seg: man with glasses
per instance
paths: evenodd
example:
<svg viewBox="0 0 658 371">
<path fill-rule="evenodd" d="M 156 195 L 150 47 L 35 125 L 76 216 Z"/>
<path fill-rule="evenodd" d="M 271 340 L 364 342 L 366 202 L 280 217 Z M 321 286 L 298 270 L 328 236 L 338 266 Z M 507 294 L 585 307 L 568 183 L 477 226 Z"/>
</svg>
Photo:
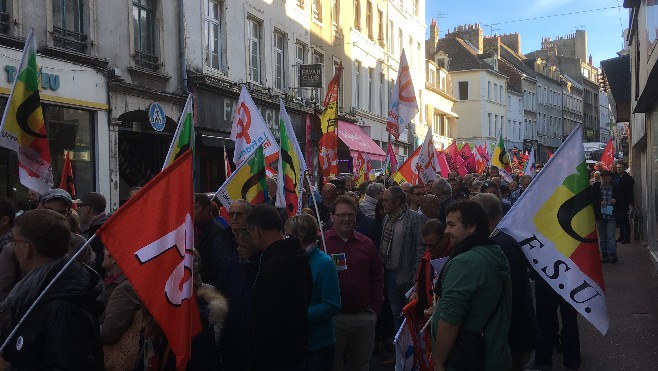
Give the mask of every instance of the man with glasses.
<svg viewBox="0 0 658 371">
<path fill-rule="evenodd" d="M 410 197 L 409 208 L 414 211 L 419 211 L 420 207 L 421 199 L 425 194 L 426 196 L 426 191 L 425 186 L 418 184 L 413 186 L 411 191 L 412 192 L 407 195 Z"/>
<path fill-rule="evenodd" d="M 99 193 L 94 192 L 90 192 L 79 199 L 74 201 L 78 207 L 78 212 L 81 222 L 88 227 L 83 233 L 87 239 L 90 239 L 102 225 L 106 221 L 109 219 L 110 215 L 105 213 L 106 205 L 106 200 L 104 196 Z M 95 263 L 93 267 L 103 278 L 105 271 L 101 266 L 103 261 L 104 253 L 104 246 L 99 238 L 93 240 L 90 245 L 96 256 Z"/>
<path fill-rule="evenodd" d="M 37 369 L 60 370 L 68 369 L 103 370 L 103 353 L 100 338 L 100 326 L 98 320 L 103 308 L 103 288 L 101 279 L 90 267 L 74 261 L 43 297 L 33 311 L 11 339 L 0 359 L 0 369 L 8 368 L 7 361 L 13 369 Z M 0 316 L 11 319 L 8 327 L 1 330 L 5 334 L 15 327 L 44 288 L 63 267 L 67 260 L 71 235 L 69 223 L 61 213 L 41 209 L 26 212 L 16 219 L 13 245 L 16 259 L 24 276 L 19 284 L 0 305 Z"/>
<path fill-rule="evenodd" d="M 331 219 L 334 226 L 324 233 L 328 253 L 334 262 L 338 272 L 341 300 L 341 312 L 333 318 L 336 335 L 336 342 L 333 371 L 349 370 L 368 370 L 374 345 L 377 316 L 384 300 L 383 293 L 383 278 L 382 265 L 373 243 L 370 239 L 354 230 L 356 222 L 357 206 L 351 198 L 346 196 L 338 196 L 331 207 Z"/>
<path fill-rule="evenodd" d="M 237 235 L 239 231 L 246 227 L 246 220 L 247 216 L 252 209 L 252 205 L 244 199 L 240 199 L 238 200 L 234 200 L 231 204 L 228 211 L 228 222 L 229 226 L 228 233 L 228 238 L 231 248 L 231 256 L 236 257 L 238 253 L 238 246 Z"/>
</svg>

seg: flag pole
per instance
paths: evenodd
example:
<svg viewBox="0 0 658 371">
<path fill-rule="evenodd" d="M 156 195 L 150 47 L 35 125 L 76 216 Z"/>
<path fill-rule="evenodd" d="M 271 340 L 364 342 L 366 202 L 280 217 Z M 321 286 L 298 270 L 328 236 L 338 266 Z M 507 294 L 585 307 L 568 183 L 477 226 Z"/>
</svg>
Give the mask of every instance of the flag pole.
<svg viewBox="0 0 658 371">
<path fill-rule="evenodd" d="M 320 227 L 321 232 L 320 234 L 323 246 L 324 252 L 327 253 L 326 243 L 322 229 L 320 217 L 316 199 L 315 198 L 313 192 L 312 186 L 308 172 L 309 171 L 305 171 L 305 175 L 310 188 L 311 193 L 311 197 L 314 205 L 317 218 L 318 224 Z"/>
<path fill-rule="evenodd" d="M 55 276 L 34 301 L 14 328 L 8 336 L 5 341 L 0 348 L 0 354 L 2 354 L 10 341 L 15 335 L 21 326 L 36 307 L 47 292 L 62 275 L 63 273 L 77 258 L 90 244 L 97 236 L 94 234 L 90 239 L 86 241 L 84 245 L 72 256 L 70 258 L 62 268 Z"/>
</svg>

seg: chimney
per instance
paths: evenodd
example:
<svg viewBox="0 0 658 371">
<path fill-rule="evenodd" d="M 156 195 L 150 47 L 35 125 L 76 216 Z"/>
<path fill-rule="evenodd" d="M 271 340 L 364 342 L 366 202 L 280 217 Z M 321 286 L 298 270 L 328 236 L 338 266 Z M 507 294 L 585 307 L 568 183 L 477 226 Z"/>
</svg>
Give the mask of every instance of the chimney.
<svg viewBox="0 0 658 371">
<path fill-rule="evenodd" d="M 492 36 L 494 37 L 488 37 L 484 38 L 483 43 L 483 52 L 486 53 L 494 53 L 498 56 L 500 56 L 500 48 L 501 38 L 497 36 Z"/>
<path fill-rule="evenodd" d="M 589 56 L 588 62 L 589 60 L 589 66 L 593 66 L 593 58 L 591 53 Z"/>
<path fill-rule="evenodd" d="M 514 51 L 516 54 L 521 55 L 521 35 L 518 33 L 512 33 L 514 34 L 503 35 L 500 37 L 500 41 L 505 45 Z"/>
<path fill-rule="evenodd" d="M 436 45 L 439 39 L 439 31 L 437 23 L 433 18 L 430 27 L 430 41 L 433 46 L 437 46 Z"/>
<path fill-rule="evenodd" d="M 477 22 L 475 25 L 469 25 L 459 26 L 453 29 L 453 33 L 446 34 L 446 37 L 460 38 L 468 42 L 476 48 L 478 54 L 483 54 L 484 31 Z"/>
</svg>

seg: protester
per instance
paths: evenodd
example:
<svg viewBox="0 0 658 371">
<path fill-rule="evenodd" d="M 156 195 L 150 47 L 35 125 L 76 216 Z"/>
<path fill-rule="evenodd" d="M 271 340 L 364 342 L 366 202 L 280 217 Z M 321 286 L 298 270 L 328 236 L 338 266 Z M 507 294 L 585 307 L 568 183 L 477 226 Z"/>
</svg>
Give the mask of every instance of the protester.
<svg viewBox="0 0 658 371">
<path fill-rule="evenodd" d="M 445 229 L 445 225 L 437 219 L 430 219 L 425 222 L 422 231 L 422 239 L 425 249 L 424 254 L 419 265 L 418 273 L 411 298 L 417 300 L 415 316 L 423 320 L 418 322 L 423 326 L 430 317 L 434 310 L 433 291 L 436 276 L 438 275 L 430 261 L 444 257 L 448 251 L 449 243 L 449 239 L 444 236 Z"/>
<path fill-rule="evenodd" d="M 261 253 L 256 247 L 248 231 L 244 228 L 234 230 L 238 244 L 238 256 L 230 258 L 220 290 L 226 297 L 229 305 L 229 309 L 224 326 L 222 341 L 222 365 L 224 371 L 238 371 L 246 369 L 249 355 L 248 347 L 249 327 L 249 320 L 251 316 L 252 304 L 251 300 L 260 262 Z"/>
<path fill-rule="evenodd" d="M 438 216 L 439 221 L 445 224 L 446 216 L 446 209 L 451 205 L 457 201 L 452 197 L 452 189 L 446 179 L 439 178 L 435 180 L 432 186 L 432 192 L 438 199 L 440 204 Z"/>
<path fill-rule="evenodd" d="M 590 185 L 592 185 L 597 182 L 600 182 L 601 180 L 601 172 L 597 170 L 598 171 L 593 171 L 591 174 L 590 181 Z"/>
<path fill-rule="evenodd" d="M 101 339 L 105 356 L 105 366 L 107 370 L 124 370 L 134 368 L 138 362 L 139 348 L 139 334 L 142 329 L 141 302 L 131 283 L 127 279 L 107 249 L 104 250 L 102 266 L 107 275 L 104 280 L 105 296 L 105 310 L 100 318 Z"/>
<path fill-rule="evenodd" d="M 357 208 L 357 213 L 355 231 L 359 232 L 367 237 L 372 240 L 376 247 L 378 247 L 379 243 L 375 243 L 376 238 L 381 240 L 381 223 L 376 222 L 374 218 L 368 217 L 364 214 L 363 214 L 359 208 Z M 348 191 L 344 195 L 352 198 L 357 205 L 358 203 L 358 195 L 352 191 Z"/>
<path fill-rule="evenodd" d="M 332 206 L 331 215 L 333 227 L 324 233 L 328 253 L 336 266 L 339 279 L 341 302 L 341 313 L 334 317 L 334 325 L 336 333 L 336 348 L 333 367 L 334 371 L 348 370 L 353 371 L 368 370 L 374 344 L 376 319 L 383 301 L 383 268 L 372 241 L 354 230 L 356 220 L 357 206 L 350 197 L 338 197 Z"/>
<path fill-rule="evenodd" d="M 322 230 L 326 230 L 331 227 L 327 227 L 327 223 L 330 222 L 330 212 L 331 206 L 338 195 L 336 186 L 331 183 L 326 183 L 322 188 L 322 194 L 321 192 L 322 200 L 317 205 L 317 213 L 319 213 L 321 228 Z M 315 204 L 311 207 L 315 210 Z"/>
<path fill-rule="evenodd" d="M 384 206 L 387 213 L 382 226 L 382 239 L 380 251 L 380 255 L 385 267 L 385 282 L 394 322 L 394 330 L 397 331 L 401 325 L 403 320 L 402 310 L 407 302 L 405 295 L 414 285 L 417 268 L 424 251 L 421 234 L 422 228 L 427 218 L 411 210 L 407 206 L 406 196 L 401 187 L 394 186 L 386 190 L 384 194 Z"/>
<path fill-rule="evenodd" d="M 103 224 L 109 219 L 110 215 L 105 213 L 106 205 L 106 200 L 104 196 L 99 193 L 94 192 L 90 192 L 76 201 L 81 222 L 85 224 L 87 228 L 83 233 L 86 238 L 90 239 Z M 105 247 L 99 238 L 95 238 L 90 244 L 90 246 L 96 256 L 93 267 L 103 278 L 105 273 L 102 267 Z"/>
<path fill-rule="evenodd" d="M 617 174 L 613 179 L 613 183 L 618 189 L 619 197 L 615 206 L 615 216 L 620 232 L 620 238 L 616 241 L 625 244 L 630 242 L 631 234 L 629 216 L 630 212 L 633 208 L 634 204 L 634 180 L 626 170 L 625 162 L 618 162 L 616 166 Z"/>
<path fill-rule="evenodd" d="M 405 193 L 406 197 L 407 206 L 410 206 L 411 200 L 411 194 L 413 189 L 413 185 L 410 183 L 406 182 L 402 182 L 401 184 L 400 182 L 400 187 L 404 193 Z"/>
<path fill-rule="evenodd" d="M 322 251 L 318 243 L 317 233 L 318 227 L 315 217 L 305 215 L 298 215 L 286 220 L 285 227 L 286 234 L 298 238 L 305 249 L 309 254 L 309 262 L 313 279 L 313 289 L 308 309 L 309 335 L 308 353 L 306 367 L 306 371 L 331 371 L 333 364 L 336 339 L 332 317 L 341 311 L 338 277 L 335 265 L 330 257 Z"/>
<path fill-rule="evenodd" d="M 27 194 L 27 210 L 33 210 L 40 207 L 40 199 L 41 195 L 36 191 L 31 189 L 28 189 Z"/>
<path fill-rule="evenodd" d="M 312 276 L 308 261 L 308 254 L 301 246 L 296 238 L 283 238 L 283 225 L 276 209 L 268 205 L 260 205 L 252 209 L 247 218 L 246 224 L 256 247 L 263 252 L 260 261 L 259 272 L 255 282 L 252 312 L 250 323 L 249 350 L 249 369 L 254 370 L 303 370 L 306 359 L 306 350 L 308 343 L 308 326 L 307 311 L 312 291 Z"/>
<path fill-rule="evenodd" d="M 617 208 L 617 199 L 621 198 L 620 191 L 618 187 L 612 184 L 613 174 L 607 170 L 601 170 L 601 181 L 597 182 L 592 185 L 592 196 L 598 235 L 599 245 L 601 252 L 601 260 L 604 264 L 610 262 L 614 264 L 618 262 L 615 237 L 616 227 L 615 212 Z"/>
<path fill-rule="evenodd" d="M 11 242 L 13 229 L 16 212 L 16 208 L 14 203 L 12 200 L 2 197 L 0 199 L 0 251 L 7 243 Z"/>
<path fill-rule="evenodd" d="M 359 206 L 360 210 L 368 217 L 375 217 L 375 209 L 377 202 L 382 199 L 385 188 L 383 184 L 379 183 L 371 183 L 366 189 L 365 197 L 360 201 Z"/>
<path fill-rule="evenodd" d="M 236 236 L 236 232 L 246 228 L 246 217 L 253 207 L 250 203 L 243 199 L 233 200 L 228 211 L 228 241 L 230 245 L 230 256 L 235 258 L 238 254 L 238 244 Z"/>
<path fill-rule="evenodd" d="M 511 203 L 513 206 L 520 197 L 524 191 L 528 188 L 531 183 L 533 179 L 530 175 L 524 175 L 520 177 L 519 182 L 518 188 L 512 193 L 510 197 Z"/>
<path fill-rule="evenodd" d="M 487 215 L 481 206 L 471 201 L 459 202 L 447 208 L 447 220 L 445 233 L 450 239 L 452 246 L 449 259 L 440 274 L 435 291 L 440 297 L 432 316 L 433 357 L 436 369 L 454 369 L 458 360 L 466 358 L 471 361 L 482 359 L 482 370 L 508 370 L 511 366 L 511 356 L 507 336 L 509 330 L 511 311 L 511 284 L 507 259 L 501 250 L 489 236 Z M 454 346 L 461 340 L 469 337 L 468 333 L 483 334 L 484 354 L 473 354 L 464 352 L 464 348 Z"/>
<path fill-rule="evenodd" d="M 506 186 L 500 186 L 490 180 L 485 180 L 482 184 L 480 191 L 482 193 L 492 194 L 497 197 L 501 204 L 502 214 L 504 216 L 510 210 L 512 206 L 510 202 L 503 198 L 500 189 Z"/>
<path fill-rule="evenodd" d="M 503 215 L 500 200 L 493 195 L 486 193 L 481 193 L 471 198 L 485 210 L 489 224 L 489 232 L 493 234 L 494 240 L 505 255 L 509 263 L 512 292 L 511 320 L 508 338 L 512 356 L 512 371 L 522 371 L 530 359 L 531 354 L 535 348 L 539 334 L 538 326 L 533 303 L 528 271 L 528 264 L 520 245 L 511 236 L 499 231 L 494 234 L 496 226 L 502 219 Z"/>
<path fill-rule="evenodd" d="M 417 184 L 412 187 L 411 191 L 408 195 L 410 199 L 409 205 L 409 209 L 417 212 L 420 210 L 421 198 L 426 195 L 426 190 L 424 185 Z"/>
<path fill-rule="evenodd" d="M 429 195 L 425 195 L 421 198 L 420 207 L 420 213 L 426 217 L 430 219 L 437 219 L 439 211 L 440 206 L 440 202 L 436 196 L 432 194 L 427 194 Z"/>
<path fill-rule="evenodd" d="M 194 245 L 201 258 L 200 270 L 202 281 L 211 285 L 216 288 L 221 287 L 224 273 L 227 264 L 229 260 L 235 254 L 231 249 L 231 245 L 228 241 L 228 233 L 224 227 L 212 217 L 210 210 L 210 200 L 208 196 L 202 193 L 197 193 L 194 198 L 194 216 L 195 234 Z"/>
<path fill-rule="evenodd" d="M 469 196 L 469 192 L 462 186 L 461 181 L 457 175 L 456 177 L 448 178 L 447 180 L 451 188 L 451 193 L 453 198 L 458 201 L 462 201 L 467 200 Z"/>
<path fill-rule="evenodd" d="M 11 339 L 0 359 L 0 365 L 7 361 L 16 370 L 104 370 L 103 355 L 98 318 L 103 310 L 103 289 L 101 279 L 92 269 L 74 260 L 41 299 L 36 308 Z M 0 305 L 0 317 L 11 319 L 10 326 L 2 329 L 5 336 L 26 313 L 43 289 L 64 266 L 70 243 L 71 233 L 66 217 L 54 211 L 41 209 L 26 212 L 16 219 L 13 240 L 15 255 L 24 276 Z"/>
</svg>

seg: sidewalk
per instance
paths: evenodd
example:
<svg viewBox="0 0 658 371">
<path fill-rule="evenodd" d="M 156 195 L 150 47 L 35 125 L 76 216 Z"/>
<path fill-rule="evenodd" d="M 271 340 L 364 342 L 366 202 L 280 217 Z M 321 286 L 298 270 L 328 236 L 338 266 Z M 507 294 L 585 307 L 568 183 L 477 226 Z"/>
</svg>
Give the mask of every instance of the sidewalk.
<svg viewBox="0 0 658 371">
<path fill-rule="evenodd" d="M 648 249 L 639 243 L 617 244 L 619 263 L 603 265 L 610 322 L 608 333 L 604 336 L 583 318 L 579 316 L 582 363 L 581 371 L 654 370 L 658 370 L 658 276 L 653 259 Z M 371 364 L 371 370 L 393 370 L 393 367 L 381 367 L 381 361 L 395 355 L 389 349 L 374 355 Z M 554 370 L 561 370 L 561 354 L 554 354 Z"/>
</svg>

